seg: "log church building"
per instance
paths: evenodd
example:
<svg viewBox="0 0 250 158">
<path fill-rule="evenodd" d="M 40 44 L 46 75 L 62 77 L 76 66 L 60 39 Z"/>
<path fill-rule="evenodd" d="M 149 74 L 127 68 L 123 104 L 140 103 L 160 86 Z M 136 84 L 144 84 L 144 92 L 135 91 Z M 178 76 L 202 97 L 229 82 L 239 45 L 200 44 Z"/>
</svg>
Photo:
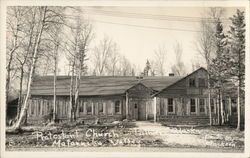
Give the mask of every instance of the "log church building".
<svg viewBox="0 0 250 158">
<path fill-rule="evenodd" d="M 185 124 L 190 123 L 205 124 L 209 123 L 208 101 L 207 78 L 207 72 L 204 68 L 200 68 L 186 76 L 175 76 L 173 75 L 161 77 L 157 76 L 140 77 L 130 76 L 83 76 L 80 83 L 79 96 L 79 103 L 76 114 L 77 114 L 77 120 L 82 120 L 85 122 L 93 121 L 97 118 L 102 122 L 109 122 L 126 119 L 130 120 L 139 121 L 150 120 L 155 121 L 176 122 Z M 34 78 L 31 90 L 31 95 L 28 104 L 29 104 L 29 108 L 27 112 L 27 123 L 37 123 L 45 121 L 46 116 L 50 114 L 53 107 L 53 76 L 42 76 Z M 59 122 L 70 120 L 70 111 L 69 109 L 70 101 L 69 97 L 70 93 L 70 76 L 57 76 L 56 95 L 57 95 L 56 108 L 56 117 Z M 216 113 L 216 100 L 212 98 L 211 101 L 211 111 L 214 116 Z"/>
</svg>

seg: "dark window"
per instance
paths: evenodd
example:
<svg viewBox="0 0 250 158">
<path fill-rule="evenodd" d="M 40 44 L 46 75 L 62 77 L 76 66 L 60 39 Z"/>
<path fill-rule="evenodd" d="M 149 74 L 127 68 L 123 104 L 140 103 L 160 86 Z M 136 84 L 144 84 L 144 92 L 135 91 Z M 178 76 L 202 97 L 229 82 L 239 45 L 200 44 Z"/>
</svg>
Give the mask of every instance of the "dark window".
<svg viewBox="0 0 250 158">
<path fill-rule="evenodd" d="M 173 109 L 173 98 L 168 98 L 168 112 L 174 112 Z"/>
<path fill-rule="evenodd" d="M 194 78 L 190 78 L 189 81 L 189 86 L 191 87 L 195 87 L 195 79 Z"/>
<path fill-rule="evenodd" d="M 237 112 L 237 108 L 238 107 L 234 106 L 232 108 L 232 113 L 236 113 Z"/>
<path fill-rule="evenodd" d="M 36 108 L 35 104 L 35 100 L 32 100 L 31 109 L 31 115 L 34 115 L 35 113 L 35 108 L 36 110 L 35 106 Z"/>
<path fill-rule="evenodd" d="M 120 101 L 115 101 L 115 113 L 120 113 Z"/>
<path fill-rule="evenodd" d="M 205 87 L 205 79 L 203 78 L 199 78 L 199 87 Z"/>
<path fill-rule="evenodd" d="M 236 104 L 237 103 L 236 99 L 231 99 L 232 104 Z"/>
<path fill-rule="evenodd" d="M 232 109 L 232 113 L 236 113 L 237 111 L 237 103 L 236 99 L 231 99 Z"/>
<path fill-rule="evenodd" d="M 190 108 L 191 113 L 197 112 L 196 111 L 195 99 L 191 99 L 190 101 L 191 109 Z"/>
<path fill-rule="evenodd" d="M 211 111 L 212 112 L 216 111 L 215 110 L 214 105 L 214 99 L 210 99 Z"/>
<path fill-rule="evenodd" d="M 98 104 L 98 111 L 99 113 L 103 113 L 103 104 L 104 103 L 100 102 Z"/>
<path fill-rule="evenodd" d="M 80 104 L 79 109 L 80 114 L 81 113 L 84 112 L 84 108 L 83 104 Z"/>
<path fill-rule="evenodd" d="M 92 113 L 92 106 L 90 102 L 87 102 L 87 113 L 90 114 Z"/>
<path fill-rule="evenodd" d="M 205 101 L 202 97 L 202 99 L 199 99 L 200 111 L 202 113 L 206 112 L 205 111 Z"/>
</svg>

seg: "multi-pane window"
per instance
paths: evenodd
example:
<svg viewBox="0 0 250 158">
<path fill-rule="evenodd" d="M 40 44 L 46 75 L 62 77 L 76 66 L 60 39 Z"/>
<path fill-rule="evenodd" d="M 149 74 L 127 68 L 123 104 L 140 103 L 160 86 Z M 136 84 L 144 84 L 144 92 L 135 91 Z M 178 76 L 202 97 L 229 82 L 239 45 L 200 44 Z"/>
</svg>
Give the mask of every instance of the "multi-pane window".
<svg viewBox="0 0 250 158">
<path fill-rule="evenodd" d="M 189 86 L 191 87 L 195 87 L 195 78 L 190 78 L 189 81 Z"/>
<path fill-rule="evenodd" d="M 204 98 L 200 98 L 199 101 L 200 112 L 203 113 L 205 112 L 205 99 Z"/>
<path fill-rule="evenodd" d="M 103 113 L 103 104 L 104 103 L 100 102 L 98 104 L 98 113 Z"/>
<path fill-rule="evenodd" d="M 190 111 L 191 113 L 195 113 L 196 111 L 196 104 L 195 99 L 191 98 L 193 99 L 190 99 L 190 107 L 191 105 Z"/>
<path fill-rule="evenodd" d="M 115 113 L 120 113 L 121 109 L 120 108 L 120 101 L 118 100 L 119 101 L 115 101 Z"/>
<path fill-rule="evenodd" d="M 168 112 L 172 113 L 173 111 L 174 113 L 173 104 L 173 98 L 168 98 Z"/>
<path fill-rule="evenodd" d="M 205 79 L 203 78 L 199 78 L 199 87 L 205 87 Z"/>
<path fill-rule="evenodd" d="M 92 104 L 89 102 L 87 102 L 87 114 L 92 114 Z"/>
</svg>

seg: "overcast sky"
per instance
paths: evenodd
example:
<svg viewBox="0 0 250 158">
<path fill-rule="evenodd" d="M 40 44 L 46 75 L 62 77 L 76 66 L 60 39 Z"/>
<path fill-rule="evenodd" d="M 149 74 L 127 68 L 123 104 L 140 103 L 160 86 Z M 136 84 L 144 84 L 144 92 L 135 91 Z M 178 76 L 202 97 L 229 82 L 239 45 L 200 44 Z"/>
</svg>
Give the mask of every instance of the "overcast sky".
<svg viewBox="0 0 250 158">
<path fill-rule="evenodd" d="M 188 72 L 192 71 L 192 62 L 200 60 L 195 45 L 197 35 L 200 29 L 199 19 L 204 16 L 204 12 L 209 8 L 197 7 L 82 7 L 84 14 L 92 21 L 94 26 L 95 38 L 92 43 L 92 47 L 100 41 L 106 35 L 118 44 L 120 53 L 124 55 L 134 64 L 143 69 L 147 59 L 150 59 L 154 57 L 154 52 L 158 47 L 160 45 L 165 45 L 167 50 L 168 58 L 167 65 L 169 66 L 167 71 L 169 74 L 171 65 L 175 63 L 175 57 L 173 47 L 177 41 L 181 43 L 183 48 L 183 54 L 182 58 Z M 225 19 L 235 14 L 237 8 L 225 8 Z M 228 20 L 224 20 L 226 25 L 231 22 Z"/>
</svg>

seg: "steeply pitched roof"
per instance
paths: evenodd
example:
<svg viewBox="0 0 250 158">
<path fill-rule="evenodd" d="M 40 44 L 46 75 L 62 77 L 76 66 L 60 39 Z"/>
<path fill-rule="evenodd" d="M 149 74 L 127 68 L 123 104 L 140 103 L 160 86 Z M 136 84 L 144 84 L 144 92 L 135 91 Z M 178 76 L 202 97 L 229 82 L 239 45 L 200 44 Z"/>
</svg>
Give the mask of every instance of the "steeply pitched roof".
<svg viewBox="0 0 250 158">
<path fill-rule="evenodd" d="M 170 87 L 171 86 L 173 86 L 179 82 L 185 79 L 195 73 L 201 70 L 203 70 L 207 72 L 207 70 L 205 68 L 201 67 L 191 73 L 183 77 L 178 80 L 177 80 L 171 84 L 166 86 L 166 87 L 163 88 L 153 95 L 156 96 L 162 92 L 164 90 Z"/>
<path fill-rule="evenodd" d="M 158 77 L 145 77 L 140 80 L 133 76 L 82 76 L 81 79 L 80 90 L 79 95 L 84 96 L 110 95 L 123 94 L 128 89 L 140 82 L 146 86 L 156 91 L 159 91 L 168 86 L 181 79 L 182 77 L 178 76 L 174 76 L 168 77 L 170 76 Z M 34 79 L 31 89 L 31 95 L 53 95 L 53 76 L 39 76 Z M 70 76 L 58 76 L 56 84 L 57 90 L 57 94 L 62 96 L 69 95 L 70 91 Z"/>
</svg>

